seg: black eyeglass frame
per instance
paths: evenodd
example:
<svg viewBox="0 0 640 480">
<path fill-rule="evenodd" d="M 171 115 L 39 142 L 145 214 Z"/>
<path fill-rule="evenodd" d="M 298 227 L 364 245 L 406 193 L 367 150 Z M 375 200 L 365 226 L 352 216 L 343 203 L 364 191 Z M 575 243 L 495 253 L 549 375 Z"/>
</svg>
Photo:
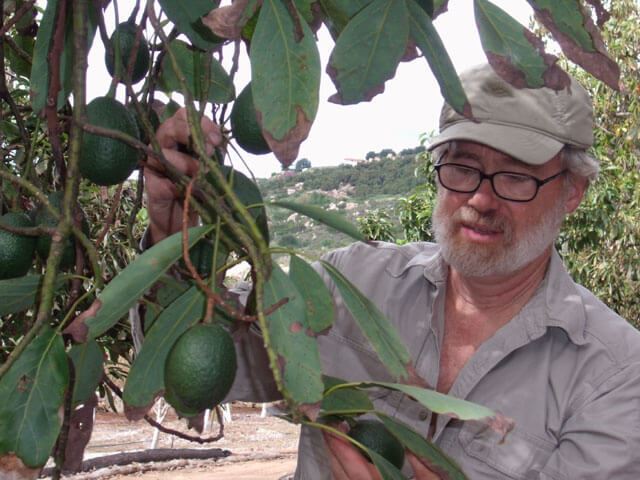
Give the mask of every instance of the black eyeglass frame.
<svg viewBox="0 0 640 480">
<path fill-rule="evenodd" d="M 455 163 L 439 163 L 433 166 L 438 176 L 439 183 L 448 190 L 458 193 L 474 193 L 478 190 L 485 179 L 488 179 L 495 195 L 502 199 L 513 202 L 524 203 L 534 200 L 542 186 L 550 182 L 556 178 L 568 172 L 567 168 L 553 175 L 543 179 L 527 174 L 523 173 L 507 171 L 498 171 L 491 174 L 487 174 L 477 168 L 466 165 Z M 494 182 L 494 177 L 501 174 L 505 174 L 526 177 L 532 180 L 536 183 L 536 189 L 533 195 L 527 199 L 514 199 L 503 196 L 497 192 Z M 473 170 L 479 174 L 479 181 L 475 188 L 468 190 L 462 190 L 451 188 L 445 185 L 440 176 L 440 169 L 446 165 L 460 167 L 469 170 Z"/>
</svg>

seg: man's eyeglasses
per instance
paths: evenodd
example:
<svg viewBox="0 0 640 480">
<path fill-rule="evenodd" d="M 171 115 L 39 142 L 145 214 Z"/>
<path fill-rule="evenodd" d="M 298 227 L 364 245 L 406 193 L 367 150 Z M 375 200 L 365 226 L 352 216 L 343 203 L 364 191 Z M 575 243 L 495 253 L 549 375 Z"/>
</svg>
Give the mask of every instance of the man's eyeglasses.
<svg viewBox="0 0 640 480">
<path fill-rule="evenodd" d="M 503 199 L 516 202 L 527 202 L 533 200 L 536 196 L 540 187 L 567 172 L 566 169 L 542 180 L 527 174 L 504 171 L 500 171 L 489 175 L 474 167 L 453 163 L 436 164 L 435 168 L 438 178 L 442 186 L 449 190 L 460 193 L 473 193 L 478 190 L 483 180 L 488 179 L 496 195 Z"/>
</svg>

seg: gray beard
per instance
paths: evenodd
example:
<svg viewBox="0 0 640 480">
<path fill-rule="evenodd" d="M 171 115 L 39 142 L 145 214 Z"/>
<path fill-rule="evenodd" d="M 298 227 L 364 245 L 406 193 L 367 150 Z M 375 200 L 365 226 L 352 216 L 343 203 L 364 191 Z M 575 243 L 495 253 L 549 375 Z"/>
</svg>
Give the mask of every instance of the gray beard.
<svg viewBox="0 0 640 480">
<path fill-rule="evenodd" d="M 505 220 L 494 215 L 484 215 L 467 206 L 459 208 L 451 217 L 442 208 L 441 194 L 439 194 L 432 216 L 432 227 L 435 238 L 440 247 L 444 260 L 461 274 L 470 277 L 502 276 L 513 273 L 530 263 L 552 245 L 557 237 L 565 216 L 563 198 L 535 224 L 530 225 L 521 238 L 515 238 L 511 226 Z M 505 248 L 484 246 L 458 240 L 454 238 L 459 221 L 471 221 L 493 228 L 499 228 L 503 233 Z"/>
</svg>

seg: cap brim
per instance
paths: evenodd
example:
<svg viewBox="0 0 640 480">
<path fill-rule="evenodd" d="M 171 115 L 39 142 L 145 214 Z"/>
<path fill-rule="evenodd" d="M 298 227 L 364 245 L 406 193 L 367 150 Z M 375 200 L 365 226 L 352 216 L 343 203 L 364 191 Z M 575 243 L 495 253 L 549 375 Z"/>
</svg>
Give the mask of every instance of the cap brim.
<svg viewBox="0 0 640 480">
<path fill-rule="evenodd" d="M 507 154 L 516 159 L 532 165 L 540 165 L 549 161 L 563 148 L 564 143 L 536 131 L 500 124 L 496 124 L 484 121 L 479 123 L 468 121 L 461 121 L 450 125 L 437 136 L 430 140 L 428 150 L 432 149 L 445 142 L 457 140 L 471 141 L 486 145 Z"/>
</svg>

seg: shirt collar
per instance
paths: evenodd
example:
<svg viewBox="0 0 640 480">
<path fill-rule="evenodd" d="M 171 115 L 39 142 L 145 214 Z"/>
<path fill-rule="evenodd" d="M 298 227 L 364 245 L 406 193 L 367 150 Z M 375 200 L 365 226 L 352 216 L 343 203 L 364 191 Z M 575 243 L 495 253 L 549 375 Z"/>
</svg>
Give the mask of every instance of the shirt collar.
<svg viewBox="0 0 640 480">
<path fill-rule="evenodd" d="M 547 272 L 538 292 L 535 296 L 542 293 L 544 312 L 540 312 L 534 316 L 535 328 L 542 334 L 549 327 L 558 327 L 564 330 L 574 344 L 581 345 L 585 343 L 585 336 L 586 316 L 583 302 L 577 286 L 567 271 L 560 256 L 554 247 Z M 423 249 L 395 272 L 390 272 L 395 276 L 400 276 L 409 269 L 415 267 L 422 267 L 426 279 L 435 286 L 445 283 L 449 268 L 442 257 L 440 248 L 432 244 L 432 248 Z"/>
<path fill-rule="evenodd" d="M 550 262 L 545 279 L 542 285 L 546 309 L 546 316 L 539 316 L 540 326 L 545 328 L 550 326 L 559 327 L 566 331 L 570 339 L 574 344 L 581 345 L 585 343 L 586 314 L 579 288 L 570 276 L 560 256 L 554 248 L 551 257 Z"/>
</svg>

